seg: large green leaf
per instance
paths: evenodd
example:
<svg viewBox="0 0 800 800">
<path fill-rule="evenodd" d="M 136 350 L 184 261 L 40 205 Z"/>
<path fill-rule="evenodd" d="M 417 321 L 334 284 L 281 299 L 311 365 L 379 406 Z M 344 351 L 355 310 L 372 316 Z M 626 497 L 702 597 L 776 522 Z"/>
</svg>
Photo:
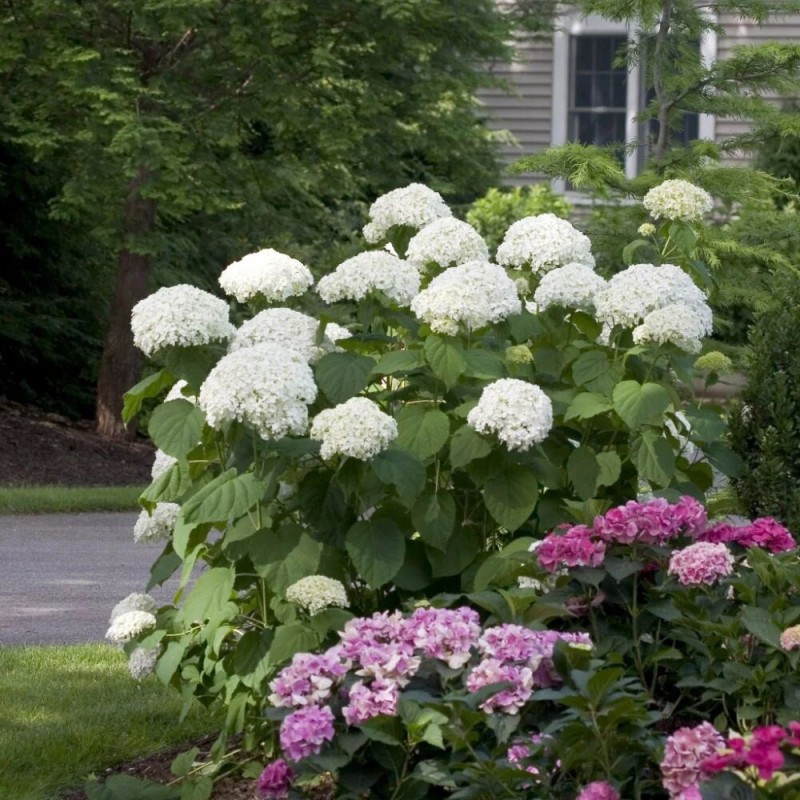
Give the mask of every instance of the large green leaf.
<svg viewBox="0 0 800 800">
<path fill-rule="evenodd" d="M 715 441 L 703 447 L 703 450 L 712 466 L 728 477 L 736 478 L 741 476 L 744 472 L 746 468 L 745 463 L 740 456 L 721 442 Z"/>
<path fill-rule="evenodd" d="M 250 557 L 258 574 L 265 579 L 272 591 L 281 594 L 289 586 L 302 578 L 317 572 L 324 545 L 311 537 L 300 525 L 287 523 L 276 531 L 264 530 L 248 540 Z"/>
<path fill-rule="evenodd" d="M 507 369 L 504 360 L 496 353 L 486 350 L 481 350 L 469 349 L 464 352 L 464 358 L 466 365 L 464 372 L 464 376 L 485 380 L 490 380 L 499 379 L 507 376 Z"/>
<path fill-rule="evenodd" d="M 402 350 L 390 352 L 384 355 L 372 369 L 372 373 L 376 375 L 391 375 L 409 372 L 422 366 L 424 362 L 421 351 L 417 350 Z"/>
<path fill-rule="evenodd" d="M 310 627 L 303 623 L 296 622 L 280 626 L 275 629 L 275 635 L 269 650 L 269 659 L 272 664 L 279 664 L 292 658 L 296 653 L 313 651 L 319 645 L 319 639 L 316 633 Z"/>
<path fill-rule="evenodd" d="M 138 413 L 145 399 L 155 397 L 175 383 L 175 377 L 164 368 L 157 372 L 143 379 L 123 395 L 123 401 L 122 420 L 127 423 Z"/>
<path fill-rule="evenodd" d="M 599 350 L 589 350 L 580 355 L 575 361 L 572 366 L 572 372 L 574 383 L 579 386 L 585 385 L 604 375 L 608 372 L 610 363 L 606 353 Z"/>
<path fill-rule="evenodd" d="M 630 458 L 638 470 L 640 477 L 652 482 L 661 487 L 668 485 L 675 471 L 675 455 L 667 440 L 653 431 L 645 431 L 631 443 Z"/>
<path fill-rule="evenodd" d="M 198 407 L 186 400 L 179 399 L 170 401 L 159 406 L 152 412 L 148 426 L 149 435 L 158 448 L 169 455 L 178 458 L 184 458 L 200 441 L 205 418 L 203 413 Z"/>
<path fill-rule="evenodd" d="M 727 431 L 727 424 L 724 417 L 720 413 L 709 408 L 688 406 L 682 410 L 689 423 L 690 431 L 689 436 L 694 441 L 712 442 L 717 440 Z"/>
<path fill-rule="evenodd" d="M 570 404 L 564 416 L 565 421 L 575 418 L 580 419 L 588 419 L 613 409 L 613 405 L 608 397 L 602 394 L 594 392 L 582 392 L 575 397 Z"/>
<path fill-rule="evenodd" d="M 405 539 L 400 529 L 393 520 L 383 517 L 374 517 L 368 521 L 359 522 L 352 526 L 346 535 L 346 549 L 360 577 L 365 580 L 370 587 L 377 588 L 389 582 L 397 573 L 403 565 L 405 554 Z"/>
<path fill-rule="evenodd" d="M 488 456 L 492 450 L 491 444 L 467 424 L 459 428 L 452 437 L 450 441 L 450 463 L 453 468 L 460 468 L 475 460 Z"/>
<path fill-rule="evenodd" d="M 315 378 L 318 385 L 329 401 L 335 404 L 342 403 L 361 392 L 369 383 L 369 377 L 375 365 L 375 361 L 371 358 L 348 352 L 349 353 L 330 353 L 324 356 L 317 364 L 315 370 Z"/>
<path fill-rule="evenodd" d="M 596 454 L 590 447 L 581 446 L 572 451 L 567 462 L 567 474 L 579 497 L 583 500 L 588 500 L 594 497 L 601 469 Z"/>
<path fill-rule="evenodd" d="M 450 538 L 445 550 L 441 551 L 431 547 L 426 547 L 426 553 L 432 569 L 432 574 L 434 578 L 460 575 L 473 562 L 480 550 L 480 543 L 479 538 L 475 530 L 471 528 L 460 528 Z"/>
<path fill-rule="evenodd" d="M 599 474 L 597 480 L 597 486 L 613 486 L 619 478 L 621 471 L 621 461 L 619 455 L 614 451 L 603 451 L 596 455 L 597 462 L 599 466 Z"/>
<path fill-rule="evenodd" d="M 251 473 L 245 473 L 237 476 L 235 469 L 230 469 L 220 475 L 187 500 L 182 507 L 182 517 L 187 522 L 197 524 L 205 522 L 224 522 L 229 519 L 238 517 L 244 514 L 258 502 L 264 493 L 265 485 Z"/>
<path fill-rule="evenodd" d="M 671 405 L 671 396 L 663 385 L 651 382 L 642 384 L 634 380 L 621 381 L 614 389 L 612 396 L 614 409 L 632 431 L 647 423 L 661 423 L 664 413 Z"/>
<path fill-rule="evenodd" d="M 440 550 L 444 550 L 454 530 L 456 515 L 456 507 L 455 502 L 451 494 L 443 490 L 438 492 L 428 491 L 418 499 L 411 512 L 411 519 L 423 542 Z"/>
<path fill-rule="evenodd" d="M 236 572 L 233 567 L 214 567 L 202 573 L 198 578 L 187 596 L 184 604 L 178 615 L 185 623 L 192 623 L 196 621 L 202 621 L 217 614 L 230 600 L 233 589 Z"/>
<path fill-rule="evenodd" d="M 424 459 L 437 453 L 447 441 L 449 434 L 449 421 L 447 415 L 438 409 L 417 405 L 407 405 L 399 413 L 397 419 L 399 433 L 396 441 L 399 446 L 406 448 Z"/>
<path fill-rule="evenodd" d="M 431 333 L 426 339 L 424 345 L 425 356 L 435 375 L 443 381 L 448 389 L 455 385 L 465 369 L 466 365 L 463 347 L 458 339 L 442 337 Z"/>
<path fill-rule="evenodd" d="M 745 606 L 741 613 L 741 620 L 747 630 L 754 635 L 767 644 L 777 649 L 781 649 L 780 640 L 781 630 L 775 623 L 767 610 L 756 606 Z"/>
<path fill-rule="evenodd" d="M 497 523 L 510 531 L 515 531 L 527 520 L 533 511 L 538 500 L 538 481 L 530 469 L 521 465 L 509 464 L 502 471 L 489 478 L 484 485 L 484 501 L 488 510 Z"/>
<path fill-rule="evenodd" d="M 140 496 L 139 501 L 146 509 L 151 510 L 159 502 L 175 502 L 190 488 L 191 484 L 187 466 L 178 461 L 154 480 Z"/>
<path fill-rule="evenodd" d="M 382 483 L 394 485 L 402 501 L 407 505 L 411 505 L 424 487 L 426 479 L 426 473 L 424 465 L 417 455 L 408 450 L 393 446 L 371 458 L 370 465 L 375 474 Z"/>
</svg>

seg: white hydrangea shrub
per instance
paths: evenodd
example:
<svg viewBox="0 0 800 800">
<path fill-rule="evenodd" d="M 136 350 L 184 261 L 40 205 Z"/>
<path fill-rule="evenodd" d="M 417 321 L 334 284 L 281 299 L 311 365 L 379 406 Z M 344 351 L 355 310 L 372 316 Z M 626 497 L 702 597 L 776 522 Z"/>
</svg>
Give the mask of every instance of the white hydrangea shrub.
<svg viewBox="0 0 800 800">
<path fill-rule="evenodd" d="M 259 344 L 227 354 L 214 366 L 201 387 L 198 402 L 211 428 L 220 429 L 226 422 L 237 421 L 251 425 L 264 440 L 281 438 L 290 434 L 301 435 L 305 433 L 308 425 L 308 405 L 316 399 L 317 389 L 311 369 L 303 356 L 278 344 Z"/>
<path fill-rule="evenodd" d="M 329 304 L 344 300 L 362 301 L 370 292 L 378 291 L 400 306 L 407 306 L 420 290 L 420 277 L 418 269 L 407 261 L 402 260 L 385 250 L 364 252 L 344 261 L 331 273 L 320 280 L 317 285 L 317 292 L 324 302 Z"/>
<path fill-rule="evenodd" d="M 453 217 L 444 217 L 436 220 L 423 228 L 410 240 L 406 253 L 407 260 L 422 270 L 428 263 L 434 263 L 440 267 L 445 268 L 476 260 L 485 261 L 489 259 L 488 247 L 478 232 L 469 224 Z"/>
<path fill-rule="evenodd" d="M 685 180 L 677 179 L 670 179 L 663 182 L 646 193 L 642 201 L 645 208 L 655 220 L 666 219 L 672 221 L 677 220 L 691 222 L 699 220 L 713 209 L 713 200 L 710 194 L 701 188 Z"/>
<path fill-rule="evenodd" d="M 114 606 L 110 615 L 109 624 L 113 623 L 115 619 L 121 615 L 130 611 L 144 611 L 154 615 L 159 606 L 154 599 L 148 594 L 135 592 L 130 594 Z"/>
<path fill-rule="evenodd" d="M 184 393 L 184 390 L 188 385 L 186 381 L 181 379 L 176 382 L 171 388 L 165 398 L 165 402 L 178 399 L 186 400 L 196 405 L 197 400 L 196 396 L 191 394 L 188 395 Z M 235 328 L 233 328 L 233 332 L 235 333 Z"/>
<path fill-rule="evenodd" d="M 540 387 L 519 379 L 507 378 L 495 381 L 484 388 L 478 403 L 467 415 L 467 424 L 479 433 L 495 435 L 510 451 L 526 451 L 546 438 L 553 426 L 553 415 L 552 402 Z"/>
<path fill-rule="evenodd" d="M 309 437 L 322 443 L 320 453 L 323 459 L 329 459 L 336 455 L 340 455 L 366 461 L 386 449 L 398 434 L 397 422 L 392 417 L 380 410 L 377 404 L 367 398 L 355 397 L 332 408 L 321 411 L 312 421 Z"/>
<path fill-rule="evenodd" d="M 516 286 L 501 267 L 486 261 L 473 261 L 447 269 L 432 280 L 427 288 L 418 294 L 411 303 L 411 309 L 418 319 L 429 324 L 433 331 L 449 335 L 457 335 L 461 326 L 469 330 L 479 329 L 491 323 L 502 321 L 513 314 L 520 313 L 522 307 Z"/>
<path fill-rule="evenodd" d="M 203 345 L 221 341 L 226 342 L 236 330 L 229 320 L 229 310 L 226 302 L 209 293 L 189 285 L 182 284 L 160 289 L 137 303 L 132 310 L 131 321 L 134 343 L 148 357 L 167 347 L 181 347 Z"/>
<path fill-rule="evenodd" d="M 177 503 L 165 502 L 159 502 L 150 514 L 145 510 L 141 512 L 134 526 L 133 536 L 136 543 L 146 543 L 155 542 L 167 539 L 171 536 L 181 508 Z"/>
<path fill-rule="evenodd" d="M 533 274 L 540 274 L 567 264 L 576 263 L 594 267 L 595 259 L 591 252 L 591 241 L 567 221 L 551 213 L 522 218 L 509 227 L 496 253 L 496 259 L 499 264 L 517 269 L 529 266 Z"/>
<path fill-rule="evenodd" d="M 123 645 L 155 627 L 157 618 L 150 612 L 138 610 L 132 610 L 120 614 L 114 618 L 104 637 L 115 644 Z"/>
<path fill-rule="evenodd" d="M 674 303 L 652 311 L 645 317 L 642 324 L 633 330 L 633 341 L 638 344 L 645 343 L 665 344 L 670 343 L 689 353 L 698 353 L 701 349 L 701 339 L 711 333 L 711 316 L 698 313 L 697 308 L 680 303 Z"/>
<path fill-rule="evenodd" d="M 299 606 L 313 616 L 326 608 L 333 607 L 348 608 L 349 602 L 344 585 L 340 581 L 321 575 L 313 575 L 301 579 L 289 586 L 286 590 L 286 600 Z"/>
<path fill-rule="evenodd" d="M 246 302 L 259 295 L 269 303 L 281 303 L 292 297 L 303 295 L 314 283 L 312 272 L 300 261 L 273 249 L 268 248 L 247 255 L 225 268 L 219 277 L 219 283 L 224 292 L 242 303 Z"/>
<path fill-rule="evenodd" d="M 171 467 L 177 463 L 177 459 L 165 453 L 160 449 L 155 452 L 154 461 L 151 468 L 151 476 L 152 480 L 155 480 L 168 471 Z"/>
<path fill-rule="evenodd" d="M 554 306 L 591 311 L 594 307 L 594 295 L 606 285 L 606 281 L 594 272 L 593 268 L 585 264 L 571 263 L 561 267 L 556 268 L 544 274 L 533 296 L 536 312 Z"/>
<path fill-rule="evenodd" d="M 363 234 L 367 242 L 374 244 L 383 240 L 392 226 L 407 226 L 418 230 L 440 218 L 452 216 L 452 212 L 439 193 L 419 183 L 413 183 L 408 186 L 390 191 L 375 200 L 369 210 L 369 220 L 363 229 Z"/>
<path fill-rule="evenodd" d="M 129 655 L 128 664 L 129 672 L 134 680 L 140 682 L 153 673 L 160 654 L 160 647 L 149 648 L 135 647 Z"/>
</svg>

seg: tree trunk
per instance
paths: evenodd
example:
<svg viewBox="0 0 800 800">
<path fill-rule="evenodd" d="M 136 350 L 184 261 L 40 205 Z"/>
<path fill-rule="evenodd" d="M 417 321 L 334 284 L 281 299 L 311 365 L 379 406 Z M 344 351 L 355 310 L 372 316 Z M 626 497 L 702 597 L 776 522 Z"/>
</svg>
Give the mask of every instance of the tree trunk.
<svg viewBox="0 0 800 800">
<path fill-rule="evenodd" d="M 139 237 L 145 236 L 155 229 L 156 201 L 141 198 L 140 191 L 148 172 L 142 168 L 139 175 L 128 184 L 128 197 L 123 208 L 121 248 L 119 252 L 115 287 L 97 385 L 96 416 L 96 430 L 100 435 L 117 439 L 132 439 L 135 434 L 135 420 L 125 426 L 122 419 L 123 394 L 137 382 L 143 361 L 142 356 L 134 346 L 130 325 L 132 307 L 148 294 L 151 263 L 150 256 L 134 252 L 131 248 Z"/>
</svg>

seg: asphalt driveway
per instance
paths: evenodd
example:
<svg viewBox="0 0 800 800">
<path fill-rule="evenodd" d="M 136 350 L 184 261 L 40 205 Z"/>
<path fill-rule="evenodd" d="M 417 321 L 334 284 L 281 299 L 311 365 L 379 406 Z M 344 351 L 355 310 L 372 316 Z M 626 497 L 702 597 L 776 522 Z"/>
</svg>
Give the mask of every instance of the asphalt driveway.
<svg viewBox="0 0 800 800">
<path fill-rule="evenodd" d="M 20 644 L 71 644 L 103 641 L 111 610 L 117 602 L 132 592 L 144 592 L 149 576 L 149 568 L 162 549 L 164 543 L 136 544 L 132 534 L 136 513 L 87 513 L 77 514 L 0 516 L 0 646 Z M 178 583 L 175 579 L 150 593 L 160 603 L 169 602 Z"/>
</svg>

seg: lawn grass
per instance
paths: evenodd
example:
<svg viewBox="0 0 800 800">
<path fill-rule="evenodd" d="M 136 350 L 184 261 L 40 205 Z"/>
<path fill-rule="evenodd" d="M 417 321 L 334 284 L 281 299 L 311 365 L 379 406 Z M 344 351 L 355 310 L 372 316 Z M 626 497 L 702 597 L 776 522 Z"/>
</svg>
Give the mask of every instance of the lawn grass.
<svg viewBox="0 0 800 800">
<path fill-rule="evenodd" d="M 142 486 L 106 487 L 21 486 L 19 487 L 0 487 L 0 514 L 52 513 L 90 511 L 136 511 L 140 509 L 137 500 L 146 487 Z"/>
<path fill-rule="evenodd" d="M 0 733 L 0 798 L 11 800 L 49 800 L 58 796 L 59 790 L 82 785 L 89 774 L 139 756 L 148 755 L 171 745 L 178 745 L 204 734 L 216 732 L 220 725 L 202 708 L 192 712 L 182 724 L 177 724 L 181 704 L 178 693 L 161 685 L 152 675 L 139 685 L 130 678 L 124 653 L 107 645 L 79 645 L 75 646 L 0 647 L 0 695 L 2 702 Z"/>
</svg>

